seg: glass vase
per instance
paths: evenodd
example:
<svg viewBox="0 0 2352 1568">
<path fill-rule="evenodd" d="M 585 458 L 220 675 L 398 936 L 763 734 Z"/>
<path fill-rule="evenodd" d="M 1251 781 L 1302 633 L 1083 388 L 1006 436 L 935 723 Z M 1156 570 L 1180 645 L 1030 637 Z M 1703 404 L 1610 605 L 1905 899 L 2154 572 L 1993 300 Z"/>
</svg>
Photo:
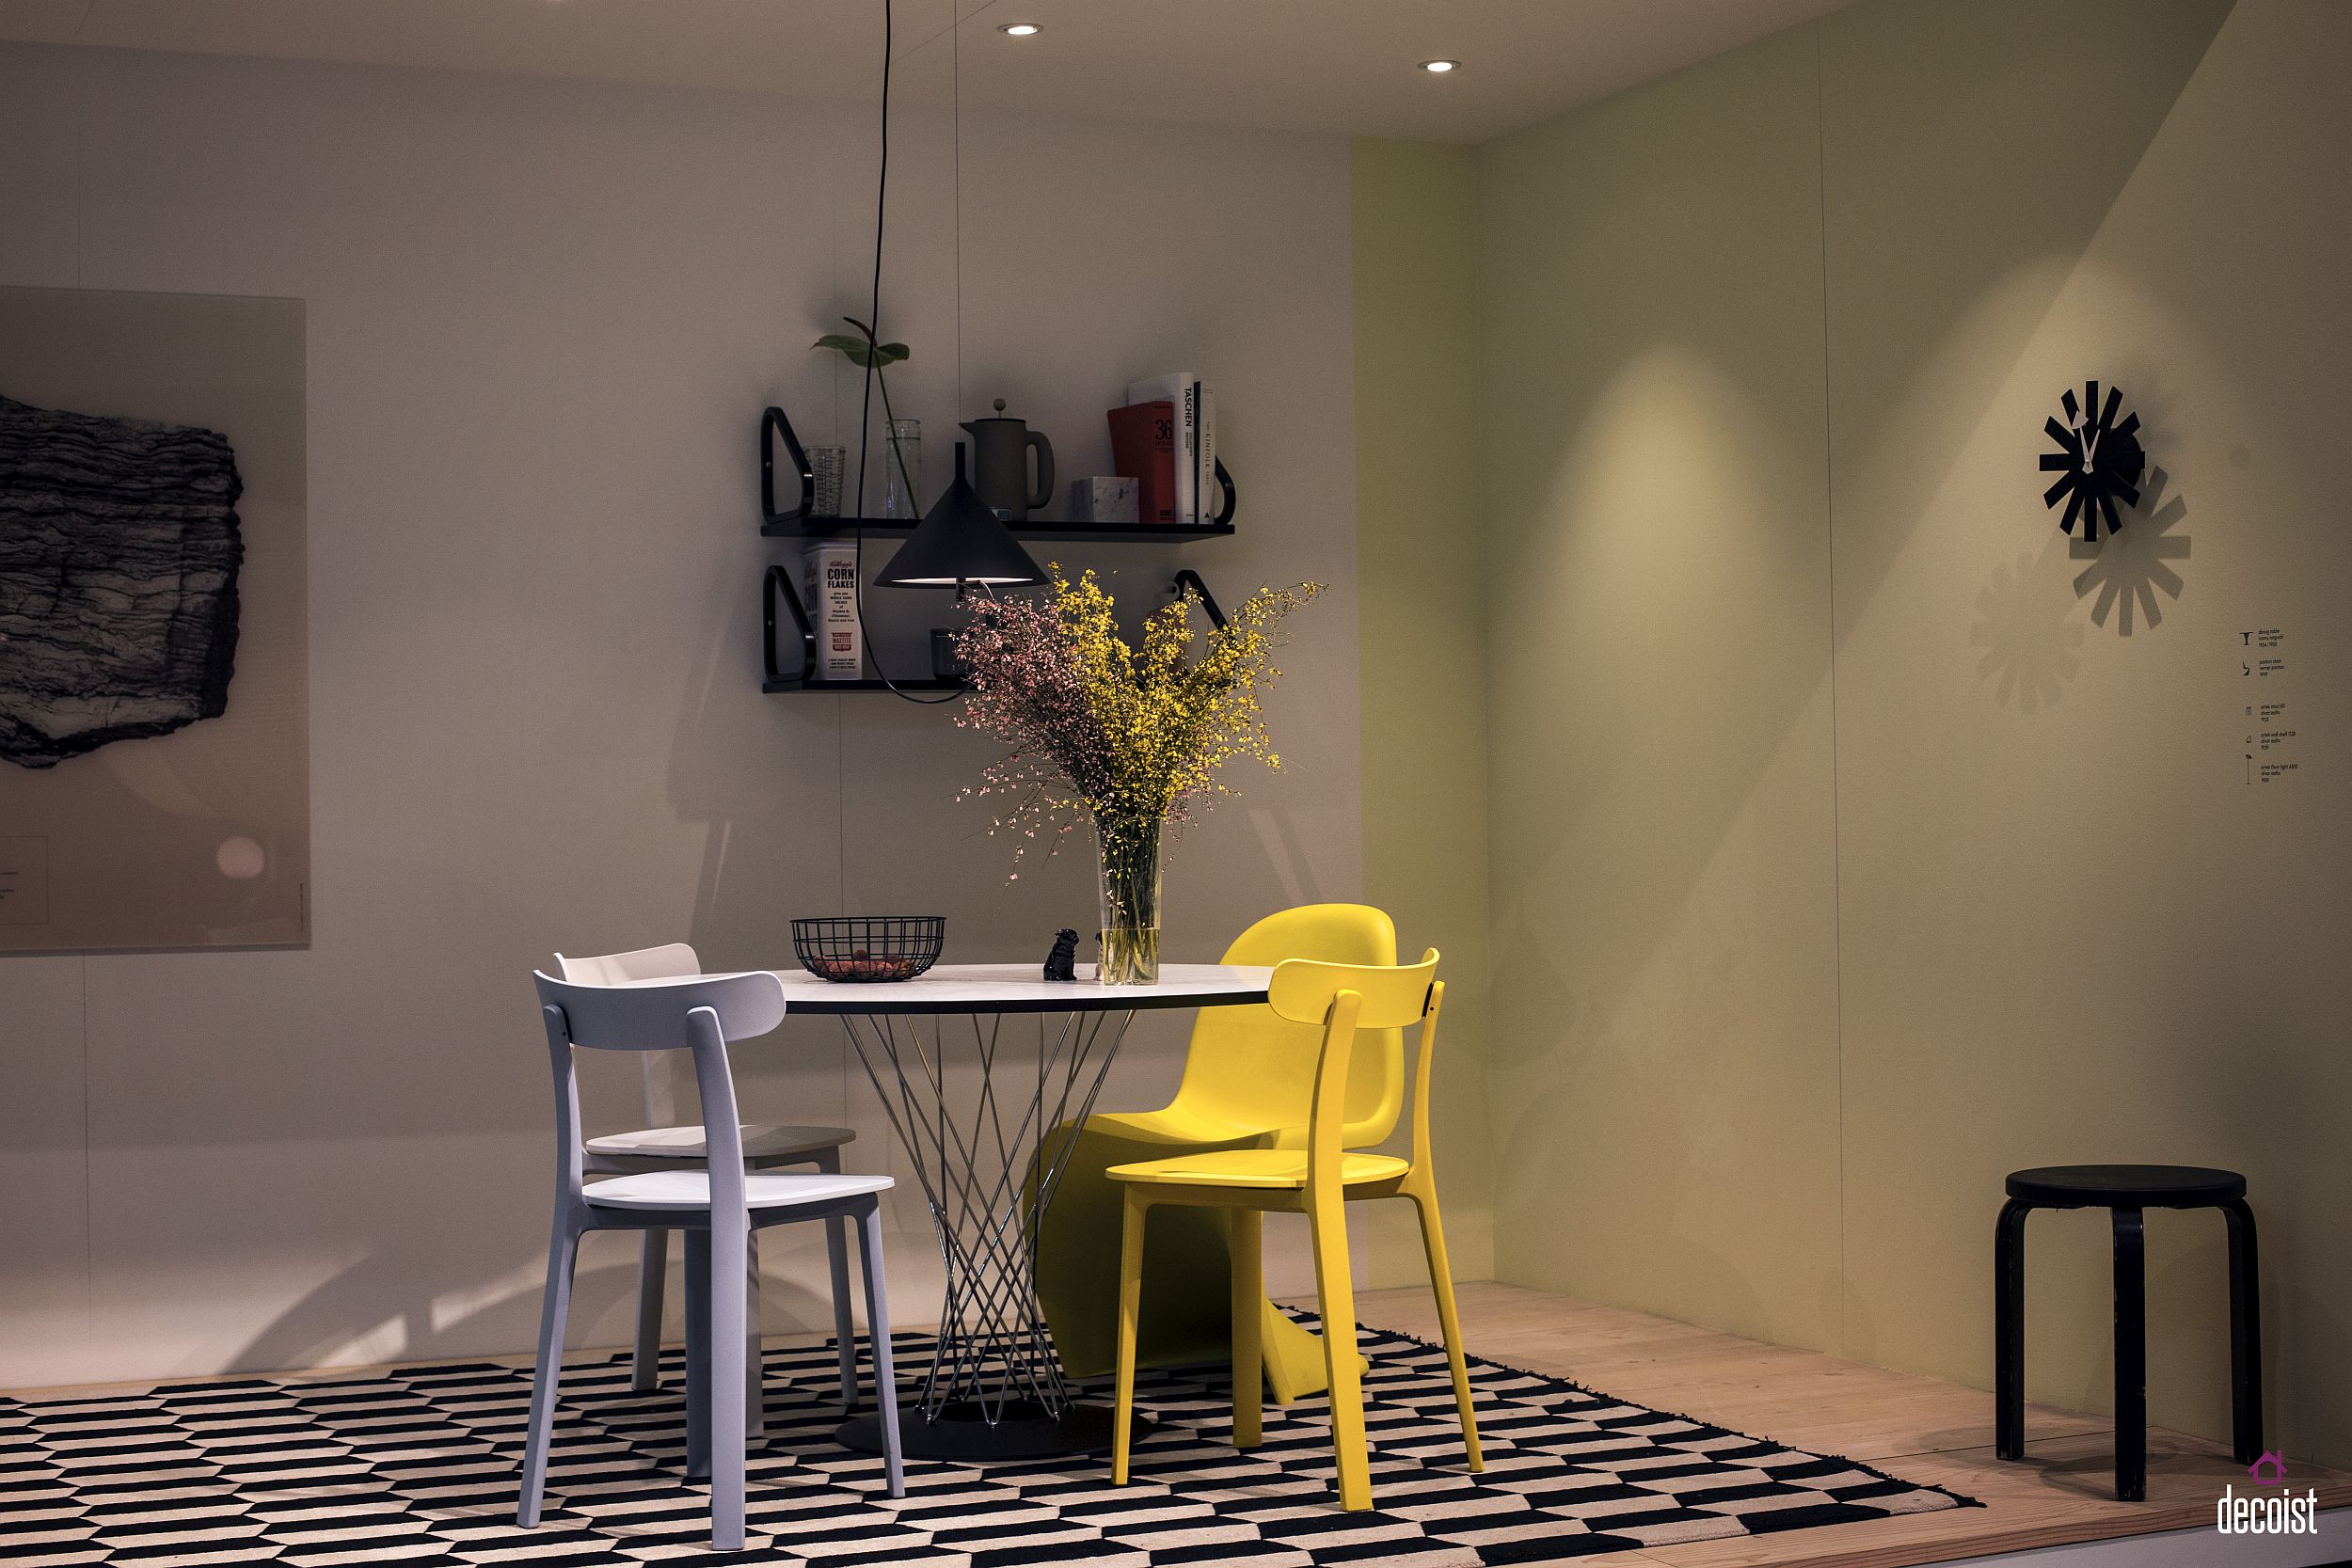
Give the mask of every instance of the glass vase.
<svg viewBox="0 0 2352 1568">
<path fill-rule="evenodd" d="M 1101 983 L 1114 986 L 1156 984 L 1160 964 L 1160 860 L 1164 822 L 1156 817 L 1146 822 L 1096 818 L 1101 867 Z"/>
<path fill-rule="evenodd" d="M 894 521 L 919 522 L 921 515 L 919 493 L 922 478 L 921 428 L 918 419 L 889 420 L 883 456 L 884 467 L 881 517 Z"/>
</svg>

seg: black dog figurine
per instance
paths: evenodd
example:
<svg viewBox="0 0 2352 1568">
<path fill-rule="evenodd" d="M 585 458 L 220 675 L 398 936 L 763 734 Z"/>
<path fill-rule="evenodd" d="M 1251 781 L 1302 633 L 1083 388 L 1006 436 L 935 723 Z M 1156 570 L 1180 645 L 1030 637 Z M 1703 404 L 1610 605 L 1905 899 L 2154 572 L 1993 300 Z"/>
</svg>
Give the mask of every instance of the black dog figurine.
<svg viewBox="0 0 2352 1568">
<path fill-rule="evenodd" d="M 1074 961 L 1078 939 L 1075 929 L 1064 928 L 1057 933 L 1054 947 L 1043 966 L 1043 979 L 1047 981 L 1074 981 L 1076 977 Z"/>
</svg>

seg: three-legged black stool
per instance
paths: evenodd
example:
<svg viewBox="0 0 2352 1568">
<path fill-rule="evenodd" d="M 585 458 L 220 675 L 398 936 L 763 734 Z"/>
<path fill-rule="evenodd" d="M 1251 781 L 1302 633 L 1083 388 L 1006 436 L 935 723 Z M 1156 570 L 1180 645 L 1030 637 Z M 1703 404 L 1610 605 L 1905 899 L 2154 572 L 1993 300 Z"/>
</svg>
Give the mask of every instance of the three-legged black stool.
<svg viewBox="0 0 2352 1568">
<path fill-rule="evenodd" d="M 1996 1453 L 2004 1461 L 2024 1458 L 2024 1241 L 2026 1217 L 2035 1208 L 2105 1207 L 2112 1211 L 2116 1484 L 2120 1500 L 2144 1500 L 2146 1429 L 2143 1210 L 2219 1208 L 2227 1218 L 2230 1250 L 2234 1453 L 2239 1463 L 2251 1465 L 2263 1454 L 2256 1231 L 2244 1176 L 2217 1169 L 2163 1165 L 2085 1165 L 2035 1168 L 2010 1174 L 1995 1237 L 1995 1348 Z"/>
</svg>

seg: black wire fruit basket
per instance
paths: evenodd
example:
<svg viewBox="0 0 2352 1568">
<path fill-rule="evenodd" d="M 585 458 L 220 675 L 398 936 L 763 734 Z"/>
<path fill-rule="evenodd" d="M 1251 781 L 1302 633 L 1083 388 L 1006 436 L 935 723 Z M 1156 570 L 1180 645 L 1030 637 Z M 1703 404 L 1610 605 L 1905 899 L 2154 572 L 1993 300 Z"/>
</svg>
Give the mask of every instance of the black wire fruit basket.
<svg viewBox="0 0 2352 1568">
<path fill-rule="evenodd" d="M 942 950 L 946 922 L 943 916 L 869 916 L 794 919 L 791 924 L 794 951 L 803 969 L 827 980 L 842 982 L 880 982 L 906 980 L 921 974 L 936 961 Z"/>
</svg>

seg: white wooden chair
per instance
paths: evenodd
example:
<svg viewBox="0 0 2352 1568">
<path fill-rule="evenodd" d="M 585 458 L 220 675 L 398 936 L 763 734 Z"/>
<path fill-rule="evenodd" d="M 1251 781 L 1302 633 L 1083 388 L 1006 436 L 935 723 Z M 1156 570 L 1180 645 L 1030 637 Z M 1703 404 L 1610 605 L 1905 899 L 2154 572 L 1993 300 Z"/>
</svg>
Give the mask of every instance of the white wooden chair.
<svg viewBox="0 0 2352 1568">
<path fill-rule="evenodd" d="M 557 1190 L 517 1520 L 532 1528 L 540 1518 L 574 1266 L 580 1235 L 596 1229 L 681 1229 L 687 1233 L 688 1398 L 687 1474 L 710 1477 L 713 1550 L 743 1550 L 747 1378 L 755 1365 L 757 1323 L 749 1310 L 752 1234 L 758 1228 L 800 1221 L 858 1219 L 862 1227 L 861 1255 L 890 1496 L 905 1495 L 889 1319 L 882 1265 L 879 1196 L 894 1184 L 886 1176 L 747 1171 L 726 1043 L 771 1032 L 786 1015 L 784 990 L 772 974 L 752 974 L 582 986 L 534 974 L 550 1056 L 557 1113 Z M 691 1053 L 703 1110 L 706 1164 L 585 1180 L 586 1147 L 580 1132 L 574 1049 Z"/>
<path fill-rule="evenodd" d="M 678 1125 L 674 1060 L 662 1053 L 647 1053 L 643 1064 L 647 1128 L 586 1140 L 587 1173 L 622 1175 L 700 1166 L 706 1158 L 703 1130 L 695 1125 Z M 855 1138 L 852 1131 L 836 1127 L 755 1124 L 740 1128 L 745 1164 L 755 1171 L 806 1165 L 830 1175 L 841 1172 L 839 1149 Z M 669 1232 L 648 1227 L 643 1237 L 632 1371 L 632 1387 L 647 1391 L 659 1386 Z M 675 943 L 633 952 L 576 958 L 555 954 L 561 978 L 572 984 L 610 986 L 643 980 L 694 977 L 701 973 L 699 958 L 690 944 Z M 846 1221 L 835 1219 L 828 1223 L 828 1244 L 843 1403 L 855 1405 L 854 1333 L 850 1299 Z"/>
</svg>

